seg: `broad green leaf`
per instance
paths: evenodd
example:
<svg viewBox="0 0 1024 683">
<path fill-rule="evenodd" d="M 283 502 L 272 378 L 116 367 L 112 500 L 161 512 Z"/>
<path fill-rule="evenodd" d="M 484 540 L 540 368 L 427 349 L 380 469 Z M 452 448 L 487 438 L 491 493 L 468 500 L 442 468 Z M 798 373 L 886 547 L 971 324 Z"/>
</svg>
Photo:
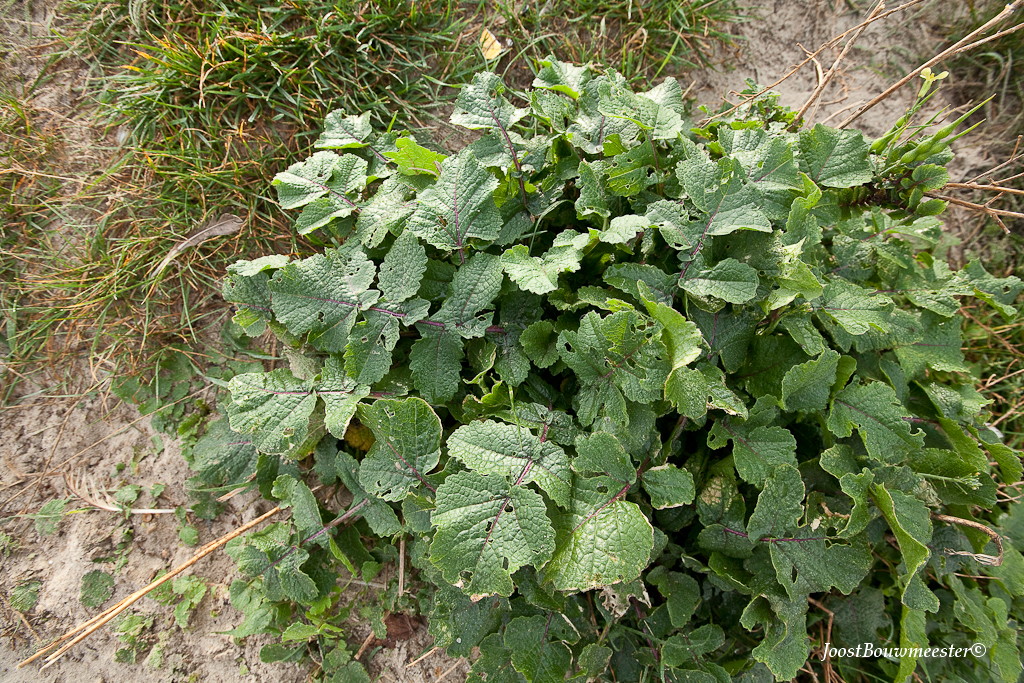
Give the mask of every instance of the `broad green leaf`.
<svg viewBox="0 0 1024 683">
<path fill-rule="evenodd" d="M 197 472 L 198 479 L 203 483 L 210 486 L 238 485 L 255 472 L 258 453 L 251 438 L 232 431 L 227 419 L 219 419 L 208 426 L 205 434 L 193 446 L 191 467 Z"/>
<path fill-rule="evenodd" d="M 690 200 L 701 213 L 688 227 L 686 233 L 696 236 L 697 243 L 707 236 L 723 235 L 742 230 L 771 231 L 771 223 L 757 207 L 759 192 L 744 181 L 745 174 L 738 162 L 723 157 L 717 163 L 704 159 L 689 159 L 679 162 L 676 171 L 679 181 Z"/>
<path fill-rule="evenodd" d="M 371 135 L 373 131 L 370 123 L 370 113 L 366 112 L 357 116 L 347 116 L 343 110 L 336 110 L 329 113 L 325 119 L 323 132 L 315 144 L 316 148 L 328 149 L 361 148 L 367 145 L 366 141 Z"/>
<path fill-rule="evenodd" d="M 427 328 L 422 330 L 420 339 L 413 343 L 409 356 L 409 364 L 416 389 L 424 399 L 433 404 L 443 404 L 452 398 L 458 389 L 464 351 L 463 341 L 456 332 L 441 328 Z"/>
<path fill-rule="evenodd" d="M 842 491 L 851 499 L 853 504 L 847 523 L 839 535 L 845 538 L 850 538 L 862 532 L 870 521 L 874 519 L 878 514 L 871 501 L 871 486 L 874 482 L 874 475 L 869 469 L 860 467 L 853 454 L 852 447 L 842 444 L 838 444 L 821 453 L 820 466 L 839 480 Z"/>
<path fill-rule="evenodd" d="M 504 132 L 528 114 L 529 110 L 514 107 L 503 95 L 505 87 L 498 75 L 491 72 L 476 73 L 471 83 L 464 86 L 460 91 L 450 120 L 454 124 L 471 129 L 497 129 Z"/>
<path fill-rule="evenodd" d="M 431 560 L 441 571 L 446 581 L 459 586 L 470 596 L 511 595 L 514 589 L 510 575 L 522 566 L 529 565 L 539 566 L 549 559 L 554 547 L 554 533 L 541 496 L 530 489 L 516 485 L 498 476 L 487 476 L 474 472 L 458 472 L 446 478 L 437 491 L 436 504 L 431 520 L 437 529 L 431 544 Z"/>
<path fill-rule="evenodd" d="M 590 236 L 572 231 L 565 231 L 556 237 L 552 246 L 542 257 L 531 257 L 527 246 L 519 244 L 504 252 L 502 259 L 502 266 L 509 278 L 523 289 L 538 294 L 544 294 L 558 289 L 559 274 L 578 271 L 583 252 L 590 240 Z"/>
<path fill-rule="evenodd" d="M 647 470 L 642 475 L 642 485 L 649 495 L 652 507 L 656 509 L 674 508 L 687 505 L 693 501 L 695 494 L 694 482 L 692 474 L 671 464 L 664 464 Z"/>
<path fill-rule="evenodd" d="M 80 590 L 80 602 L 87 607 L 95 608 L 99 607 L 113 596 L 114 588 L 114 577 L 108 573 L 97 569 L 88 572 L 82 576 Z"/>
<path fill-rule="evenodd" d="M 487 420 L 473 422 L 458 429 L 449 436 L 447 443 L 449 454 L 471 469 L 482 474 L 504 477 L 518 486 L 534 482 L 558 504 L 563 507 L 568 504 L 571 482 L 568 459 L 563 449 L 556 444 L 542 439 L 523 427 Z"/>
<path fill-rule="evenodd" d="M 909 344 L 898 346 L 894 351 L 907 375 L 912 377 L 924 374 L 927 368 L 947 372 L 970 372 L 970 368 L 964 363 L 964 356 L 961 350 L 962 344 L 959 321 L 954 319 L 943 319 L 927 311 L 920 319 L 920 329 L 921 337 Z"/>
<path fill-rule="evenodd" d="M 231 430 L 237 433 L 250 436 L 254 447 L 261 452 L 277 454 L 284 453 L 304 440 L 309 430 L 309 422 L 317 401 L 311 382 L 297 379 L 287 369 L 280 369 L 265 373 L 243 373 L 232 378 L 228 385 L 231 396 L 227 409 Z"/>
<path fill-rule="evenodd" d="M 539 368 L 548 368 L 559 359 L 557 343 L 559 336 L 555 333 L 553 324 L 545 319 L 529 325 L 522 333 L 519 339 L 524 351 L 531 361 Z"/>
<path fill-rule="evenodd" d="M 559 352 L 563 360 L 575 373 L 582 390 L 576 399 L 578 417 L 584 425 L 590 425 L 602 413 L 621 425 L 628 422 L 625 399 L 647 404 L 662 397 L 664 383 L 668 373 L 668 365 L 664 358 L 666 352 L 656 328 L 643 322 L 639 315 L 631 311 L 621 311 L 602 318 L 594 311 L 584 316 L 577 331 L 564 331 L 559 334 Z"/>
<path fill-rule="evenodd" d="M 246 277 L 252 277 L 260 273 L 270 270 L 275 270 L 283 267 L 287 265 L 290 259 L 287 255 L 270 255 L 251 260 L 238 260 L 228 266 L 228 272 Z"/>
<path fill-rule="evenodd" d="M 269 285 L 272 295 L 272 306 L 275 317 L 294 335 L 308 335 L 309 342 L 321 350 L 334 353 L 344 351 L 351 330 L 360 312 L 369 309 L 379 299 L 379 292 L 371 288 L 376 268 L 359 250 L 345 255 L 335 249 L 294 262 L 276 272 Z"/>
<path fill-rule="evenodd" d="M 776 279 L 774 287 L 768 297 L 768 310 L 775 310 L 790 303 L 800 296 L 809 301 L 816 299 L 823 293 L 823 287 L 808 264 L 803 261 L 800 256 L 804 239 L 796 244 L 782 247 L 782 258 L 779 275 Z"/>
<path fill-rule="evenodd" d="M 363 489 L 359 479 L 360 464 L 351 455 L 335 446 L 332 450 L 336 451 L 335 462 L 335 467 L 339 478 L 346 488 L 352 495 L 351 507 L 366 500 L 367 502 L 361 511 L 361 515 L 366 521 L 373 533 L 382 538 L 392 537 L 402 530 L 402 526 L 395 512 L 389 504 L 368 493 Z"/>
<path fill-rule="evenodd" d="M 620 483 L 605 477 L 585 478 L 575 476 L 569 509 L 556 515 L 554 522 L 556 537 L 554 554 L 543 570 L 544 578 L 552 583 L 558 591 L 581 591 L 635 579 L 648 564 L 653 543 L 653 529 L 647 519 L 634 503 L 621 499 L 628 487 L 622 488 Z"/>
<path fill-rule="evenodd" d="M 742 479 L 758 486 L 762 486 L 770 475 L 781 465 L 796 466 L 796 440 L 792 433 L 784 427 L 747 424 L 729 419 L 723 419 L 716 422 L 708 438 L 709 445 L 718 447 L 730 438 L 733 443 L 733 459 L 736 470 Z"/>
<path fill-rule="evenodd" d="M 269 590 L 273 590 L 273 584 L 278 583 L 285 599 L 289 599 L 305 605 L 311 604 L 320 595 L 316 584 L 308 574 L 301 569 L 302 564 L 308 559 L 308 554 L 300 550 L 283 556 L 275 567 L 275 571 L 267 578 L 271 586 Z"/>
<path fill-rule="evenodd" d="M 21 581 L 11 588 L 8 597 L 8 601 L 11 609 L 21 613 L 26 613 L 31 611 L 37 605 L 39 598 L 39 591 L 42 586 L 42 582 L 37 580 Z"/>
<path fill-rule="evenodd" d="M 614 435 L 607 432 L 594 432 L 587 435 L 580 434 L 575 443 L 577 454 L 571 463 L 572 470 L 580 474 L 605 474 L 623 484 L 631 484 L 636 480 L 637 470 L 622 444 Z"/>
<path fill-rule="evenodd" d="M 898 491 L 890 491 L 884 485 L 876 484 L 872 486 L 872 497 L 896 538 L 904 560 L 900 577 L 901 590 L 903 604 L 912 609 L 934 612 L 939 608 L 938 598 L 924 584 L 921 574 L 931 554 L 928 546 L 932 536 L 932 526 L 927 507 L 918 499 Z"/>
<path fill-rule="evenodd" d="M 330 223 L 334 218 L 346 217 L 359 210 L 358 193 L 365 187 L 367 180 L 367 161 L 351 154 L 341 155 L 336 163 L 330 179 L 322 184 L 317 180 L 308 181 L 311 188 L 320 187 L 323 191 L 323 195 L 303 204 L 303 209 L 295 223 L 298 234 L 307 234 Z M 286 189 L 284 186 L 279 187 L 279 196 L 288 196 L 286 192 L 296 192 L 293 180 Z M 307 189 L 304 193 L 312 192 L 312 189 Z"/>
<path fill-rule="evenodd" d="M 294 622 L 285 629 L 281 636 L 283 642 L 305 641 L 321 635 L 318 627 L 312 624 L 308 624 L 299 622 Z"/>
<path fill-rule="evenodd" d="M 749 631 L 761 626 L 761 642 L 752 651 L 753 658 L 767 665 L 776 680 L 793 680 L 807 661 L 810 651 L 806 620 L 807 604 L 806 599 L 789 600 L 779 595 L 769 594 L 754 598 L 743 612 L 740 621 L 741 625 Z"/>
<path fill-rule="evenodd" d="M 596 678 L 608 669 L 608 665 L 613 652 L 610 648 L 594 643 L 588 643 L 583 649 L 577 658 L 577 664 L 583 673 L 590 677 Z"/>
<path fill-rule="evenodd" d="M 779 327 L 788 333 L 793 340 L 801 347 L 808 356 L 818 356 L 826 350 L 826 341 L 823 335 L 814 324 L 809 314 L 785 316 L 779 323 Z"/>
<path fill-rule="evenodd" d="M 346 178 L 350 173 L 355 173 L 358 162 L 362 162 L 365 171 L 365 161 L 354 155 L 340 156 L 334 152 L 324 151 L 314 154 L 306 160 L 289 166 L 287 170 L 276 175 L 273 184 L 277 187 L 278 200 L 282 208 L 287 209 L 299 208 L 330 192 L 329 183 L 344 159 L 346 168 L 341 171 Z"/>
<path fill-rule="evenodd" d="M 472 239 L 491 241 L 497 238 L 502 226 L 502 221 L 492 194 L 498 185 L 498 180 L 487 171 L 470 151 L 466 150 L 444 160 L 441 164 L 441 172 L 435 184 L 419 194 L 417 209 L 408 222 L 408 229 L 427 243 L 446 251 L 454 251 L 460 253 L 460 262 L 465 261 L 465 253 Z"/>
<path fill-rule="evenodd" d="M 316 393 L 325 403 L 325 426 L 336 438 L 344 438 L 346 430 L 359 402 L 371 393 L 367 385 L 360 385 L 346 374 L 342 366 L 341 360 L 336 357 L 330 357 L 315 388 Z"/>
<path fill-rule="evenodd" d="M 600 163 L 601 169 L 607 178 L 607 189 L 614 195 L 621 197 L 632 197 L 637 195 L 656 181 L 654 176 L 656 159 L 654 150 L 648 141 L 640 145 L 614 155 L 609 161 L 595 162 L 595 166 Z"/>
<path fill-rule="evenodd" d="M 666 666 L 675 667 L 697 662 L 702 660 L 704 656 L 720 648 L 724 643 L 725 638 L 722 628 L 716 624 L 706 624 L 688 632 L 674 635 L 666 640 L 662 649 L 662 660 Z M 708 676 L 709 681 L 717 680 L 712 676 Z"/>
<path fill-rule="evenodd" d="M 501 634 L 493 633 L 482 640 L 479 646 L 480 656 L 473 664 L 465 683 L 527 683 L 527 679 L 513 668 L 510 651 L 505 645 Z"/>
<path fill-rule="evenodd" d="M 268 285 L 270 277 L 266 272 L 258 271 L 250 275 L 229 272 L 223 283 L 222 294 L 225 300 L 239 306 L 231 320 L 241 327 L 247 336 L 254 337 L 261 335 L 266 331 L 268 321 L 272 319 L 271 295 Z"/>
<path fill-rule="evenodd" d="M 782 381 L 782 392 L 781 403 L 783 408 L 788 411 L 822 412 L 826 409 L 832 386 L 835 381 L 840 354 L 830 349 L 825 351 L 817 358 L 792 367 L 786 373 Z"/>
<path fill-rule="evenodd" d="M 458 388 L 458 382 L 464 350 L 462 338 L 483 337 L 493 317 L 492 313 L 481 314 L 482 310 L 491 306 L 500 291 L 503 278 L 499 256 L 478 252 L 459 268 L 450 286 L 450 291 L 441 308 L 434 316 L 417 324 L 421 337 L 412 346 L 409 358 L 415 387 L 429 403 L 444 403 L 454 395 Z"/>
<path fill-rule="evenodd" d="M 356 323 L 351 332 L 345 354 L 345 367 L 347 375 L 358 384 L 372 385 L 380 381 L 392 367 L 392 353 L 398 343 L 403 325 L 410 326 L 426 317 L 429 307 L 426 301 L 416 298 L 396 304 L 385 302 L 366 311 L 362 315 L 363 319 Z"/>
<path fill-rule="evenodd" d="M 533 87 L 543 88 L 563 93 L 574 99 L 578 99 L 584 87 L 591 79 L 591 70 L 586 66 L 576 66 L 570 63 L 559 61 L 551 57 L 539 61 L 540 68 L 533 82 Z"/>
<path fill-rule="evenodd" d="M 425 476 L 437 466 L 440 457 L 441 421 L 428 404 L 418 397 L 400 400 L 383 399 L 359 407 L 359 420 L 373 432 L 374 443 L 360 465 L 359 474 L 360 483 L 367 492 L 389 501 L 397 501 L 404 498 L 414 489 L 421 486 L 433 489 Z"/>
<path fill-rule="evenodd" d="M 689 369 L 684 367 L 672 370 L 665 382 L 665 399 L 671 403 L 681 415 L 691 419 L 699 419 L 707 413 L 709 401 L 710 389 L 707 376 L 698 369 Z"/>
<path fill-rule="evenodd" d="M 1018 311 L 1013 305 L 1019 295 L 1024 289 L 1024 282 L 1014 276 L 999 278 L 991 276 L 978 261 L 972 260 L 964 267 L 963 272 L 974 289 L 975 295 L 996 309 L 1007 321 Z"/>
<path fill-rule="evenodd" d="M 825 287 L 820 301 L 815 301 L 815 309 L 822 311 L 836 321 L 847 332 L 853 335 L 861 335 L 869 331 L 872 327 L 884 331 L 890 330 L 890 312 L 892 304 L 890 299 L 843 280 L 837 279 L 829 282 Z"/>
<path fill-rule="evenodd" d="M 411 232 L 403 232 L 395 241 L 381 262 L 378 278 L 378 285 L 383 301 L 394 303 L 402 302 L 415 296 L 418 291 L 427 266 L 427 259 L 425 249 Z"/>
<path fill-rule="evenodd" d="M 878 635 L 881 630 L 884 634 L 893 628 L 893 620 L 886 611 L 886 600 L 882 591 L 875 587 L 865 586 L 851 594 L 849 599 L 839 596 L 831 596 L 825 604 L 834 614 L 834 630 L 836 647 L 855 647 L 863 643 L 882 642 Z"/>
<path fill-rule="evenodd" d="M 590 154 L 601 153 L 606 142 L 613 136 L 626 140 L 634 140 L 639 132 L 638 127 L 627 119 L 607 116 L 600 111 L 602 104 L 602 92 L 607 83 L 624 81 L 618 74 L 596 76 L 585 85 L 583 91 L 577 101 L 579 108 L 575 121 L 571 122 L 566 131 L 571 143 Z"/>
<path fill-rule="evenodd" d="M 793 151 L 792 143 L 780 136 L 771 134 L 760 128 L 745 128 L 737 129 L 723 125 L 718 131 L 718 140 L 726 154 L 737 159 L 746 170 L 749 180 L 761 190 L 777 190 L 800 189 L 801 182 Z"/>
<path fill-rule="evenodd" d="M 755 509 L 747 523 L 747 533 L 751 542 L 763 539 L 775 542 L 797 527 L 799 519 L 803 513 L 804 484 L 796 467 L 792 465 L 780 465 L 774 469 L 769 477 L 765 480 L 764 487 L 758 497 Z"/>
<path fill-rule="evenodd" d="M 513 619 L 505 629 L 504 643 L 510 654 L 513 665 L 530 683 L 561 683 L 570 669 L 572 660 L 572 655 L 568 647 L 557 635 L 552 628 L 552 620 L 564 621 L 561 616 L 553 613 L 546 618 L 542 616 L 524 616 Z"/>
<path fill-rule="evenodd" d="M 652 128 L 658 115 L 659 105 L 650 98 L 641 97 L 632 90 L 624 79 L 606 79 L 597 84 L 600 97 L 598 108 L 601 114 L 607 117 L 627 120 L 643 129 L 648 130 Z"/>
<path fill-rule="evenodd" d="M 413 189 L 402 175 L 388 177 L 380 186 L 372 197 L 362 205 L 356 223 L 356 233 L 360 242 L 369 248 L 378 247 L 389 234 L 398 234 L 403 230 L 416 208 L 416 203 L 408 200 Z"/>
<path fill-rule="evenodd" d="M 710 268 L 687 270 L 685 275 L 679 278 L 678 285 L 689 293 L 703 297 L 714 297 L 732 303 L 744 303 L 754 298 L 759 284 L 759 279 L 756 271 L 748 265 L 729 257 Z"/>
<path fill-rule="evenodd" d="M 653 265 L 632 263 L 623 263 L 610 265 L 604 272 L 604 280 L 610 285 L 642 301 L 654 301 L 667 306 L 671 304 L 676 294 L 675 276 Z"/>
<path fill-rule="evenodd" d="M 483 310 L 491 308 L 500 291 L 503 280 L 501 260 L 498 256 L 482 252 L 475 254 L 458 269 L 451 284 L 449 293 L 439 311 L 430 319 L 442 324 L 446 331 L 452 331 L 465 338 L 481 337 L 494 317 L 490 312 L 480 315 Z"/>
<path fill-rule="evenodd" d="M 585 217 L 589 215 L 595 215 L 607 219 L 610 215 L 609 202 L 612 201 L 607 192 L 602 169 L 591 162 L 583 161 L 579 165 L 579 173 L 578 186 L 580 194 L 575 203 L 575 207 L 579 215 Z"/>
<path fill-rule="evenodd" d="M 395 141 L 396 151 L 385 153 L 385 156 L 391 159 L 395 162 L 399 172 L 404 175 L 429 175 L 436 178 L 439 174 L 438 166 L 448 157 L 444 155 L 419 145 L 416 141 L 410 138 L 402 137 Z"/>
<path fill-rule="evenodd" d="M 904 605 L 901 613 L 899 644 L 901 649 L 900 666 L 893 680 L 901 683 L 905 683 L 911 679 L 917 668 L 919 648 L 927 648 L 930 642 L 926 628 L 927 618 L 925 611 L 911 608 Z"/>
<path fill-rule="evenodd" d="M 654 585 L 665 599 L 666 606 L 672 625 L 678 628 L 686 626 L 690 621 L 700 602 L 700 587 L 696 580 L 687 574 L 667 571 L 660 565 L 655 567 L 644 577 L 648 584 Z"/>
<path fill-rule="evenodd" d="M 834 129 L 818 124 L 813 129 L 800 131 L 799 140 L 799 157 L 800 169 L 808 175 L 817 185 L 828 187 L 843 188 L 866 184 L 872 180 L 873 174 L 868 157 L 869 150 L 862 134 L 858 131 Z"/>
<path fill-rule="evenodd" d="M 923 447 L 923 433 L 912 429 L 906 410 L 890 386 L 881 382 L 870 382 L 866 384 L 855 383 L 848 386 L 834 396 L 828 415 L 827 426 L 832 433 L 841 438 L 850 437 L 856 426 L 870 456 L 881 462 L 900 462 L 910 450 Z"/>
<path fill-rule="evenodd" d="M 661 140 L 675 138 L 683 127 L 681 115 L 682 92 L 676 79 L 668 78 L 655 88 L 645 93 L 635 93 L 622 81 L 607 81 L 601 84 L 599 111 L 609 117 L 628 120 L 646 131 L 650 139 Z"/>
<path fill-rule="evenodd" d="M 783 586 L 791 599 L 796 600 L 814 593 L 827 592 L 835 588 L 847 596 L 861 583 L 871 568 L 872 559 L 866 546 L 849 546 L 834 542 L 806 525 L 794 531 L 787 539 L 770 543 L 769 547 L 778 582 Z"/>
<path fill-rule="evenodd" d="M 593 231 L 601 242 L 609 244 L 625 244 L 632 240 L 642 231 L 650 225 L 649 221 L 644 217 L 635 215 L 622 215 L 612 219 L 607 229 Z"/>
<path fill-rule="evenodd" d="M 474 601 L 460 590 L 440 582 L 433 596 L 428 622 L 429 633 L 439 647 L 445 647 L 451 656 L 469 657 L 474 647 L 478 645 L 483 646 L 482 640 L 500 627 L 508 613 L 509 605 L 508 601 L 502 598 L 492 598 L 484 600 Z"/>
<path fill-rule="evenodd" d="M 275 480 L 272 489 L 272 495 L 279 500 L 279 504 L 282 508 L 291 509 L 292 521 L 301 539 L 309 539 L 323 530 L 323 524 L 317 501 L 312 492 L 307 485 L 290 475 L 282 475 Z M 328 538 L 327 534 L 321 534 L 317 538 L 306 542 L 314 542 L 319 545 L 326 546 Z"/>
<path fill-rule="evenodd" d="M 683 368 L 701 356 L 703 338 L 696 324 L 688 320 L 675 309 L 668 305 L 654 301 L 649 289 L 641 285 L 639 292 L 649 315 L 663 326 L 662 339 L 666 347 L 672 371 Z"/>
</svg>

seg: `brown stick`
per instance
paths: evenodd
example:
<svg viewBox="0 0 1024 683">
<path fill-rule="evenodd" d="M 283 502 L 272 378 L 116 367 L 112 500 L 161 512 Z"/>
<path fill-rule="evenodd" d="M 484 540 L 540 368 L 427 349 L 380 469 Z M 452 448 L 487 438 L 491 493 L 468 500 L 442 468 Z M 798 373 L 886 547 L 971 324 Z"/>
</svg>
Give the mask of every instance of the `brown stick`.
<svg viewBox="0 0 1024 683">
<path fill-rule="evenodd" d="M 923 71 L 956 54 L 972 49 L 1003 35 L 1010 33 L 1024 27 L 1024 23 L 972 43 L 971 41 L 1003 21 L 1012 14 L 1024 4 L 1024 0 L 1015 0 L 1005 6 L 1000 13 L 950 47 L 936 55 L 915 69 L 857 110 L 855 113 L 839 124 L 838 128 L 844 128 L 850 124 L 869 110 L 915 78 Z"/>
<path fill-rule="evenodd" d="M 966 183 L 956 183 L 950 182 L 943 187 L 947 188 L 966 189 L 970 190 L 987 191 L 1010 194 L 1024 195 L 1024 189 L 1005 187 L 994 184 Z"/>
<path fill-rule="evenodd" d="M 857 29 L 846 43 L 828 71 L 821 80 L 808 99 L 798 111 L 795 120 L 801 121 L 811 106 L 815 103 L 838 72 L 839 67 L 849 51 L 868 25 L 867 21 L 873 21 L 885 8 L 885 0 L 880 0 L 868 16 L 867 20 Z"/>
<path fill-rule="evenodd" d="M 975 529 L 984 533 L 994 542 L 998 550 L 998 556 L 971 553 L 962 551 L 955 551 L 947 549 L 945 552 L 950 555 L 967 556 L 971 557 L 980 563 L 989 566 L 1000 566 L 1003 561 L 1003 548 L 1002 539 L 998 533 L 987 526 L 975 521 L 947 515 L 933 513 L 931 516 L 934 520 Z"/>
<path fill-rule="evenodd" d="M 1009 229 L 996 217 L 1003 216 L 1019 219 L 1024 219 L 1024 213 L 992 208 L 993 207 L 934 193 L 925 193 L 930 197 L 936 198 L 954 204 L 977 211 L 979 211 L 994 218 L 1001 224 L 1004 231 L 1009 235 Z"/>
<path fill-rule="evenodd" d="M 424 660 L 434 654 L 440 650 L 440 646 L 435 646 L 428 651 L 414 660 L 410 662 L 406 666 L 406 668 L 410 668 Z"/>
<path fill-rule="evenodd" d="M 796 73 L 807 64 L 811 62 L 823 51 L 838 44 L 847 36 L 861 28 L 886 18 L 895 13 L 903 11 L 915 5 L 920 4 L 924 0 L 910 0 L 906 3 L 867 20 L 841 33 L 824 43 L 820 47 L 791 69 L 775 82 L 765 87 L 757 93 L 729 109 L 711 116 L 703 120 L 702 124 L 732 113 L 748 102 L 757 98 L 776 87 Z"/>
<path fill-rule="evenodd" d="M 276 507 L 262 515 L 199 549 L 190 559 L 98 615 L 67 632 L 17 665 L 20 669 L 76 634 L 80 634 L 48 657 L 41 669 L 44 669 L 53 664 L 69 650 L 156 588 L 178 575 L 212 552 L 281 511 L 282 507 Z"/>
<path fill-rule="evenodd" d="M 60 472 L 71 462 L 100 444 L 126 431 L 138 423 L 151 417 L 151 414 L 143 415 L 92 443 L 65 459 L 55 466 L 46 468 L 35 476 L 34 480 L 13 494 L 0 504 L 0 509 L 4 508 L 21 495 L 39 484 L 43 478 Z M 195 397 L 209 388 L 205 386 L 182 398 L 167 404 L 163 407 L 168 407 Z"/>
</svg>

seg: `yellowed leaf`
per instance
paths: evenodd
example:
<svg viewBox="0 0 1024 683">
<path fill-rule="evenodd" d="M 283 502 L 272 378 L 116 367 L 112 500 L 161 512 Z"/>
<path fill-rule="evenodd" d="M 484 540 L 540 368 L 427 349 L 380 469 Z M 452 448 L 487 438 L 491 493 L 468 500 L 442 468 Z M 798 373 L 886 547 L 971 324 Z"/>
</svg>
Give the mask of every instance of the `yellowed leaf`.
<svg viewBox="0 0 1024 683">
<path fill-rule="evenodd" d="M 500 42 L 488 29 L 484 28 L 481 33 L 480 40 L 480 47 L 484 57 L 487 60 L 492 60 L 500 56 L 505 49 Z"/>
</svg>

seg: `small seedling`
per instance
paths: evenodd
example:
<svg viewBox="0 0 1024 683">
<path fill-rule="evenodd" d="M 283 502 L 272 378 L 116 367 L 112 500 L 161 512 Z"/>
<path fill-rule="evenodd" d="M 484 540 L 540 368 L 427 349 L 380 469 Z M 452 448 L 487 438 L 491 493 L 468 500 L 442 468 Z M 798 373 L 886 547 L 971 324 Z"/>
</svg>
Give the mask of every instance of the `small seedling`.
<svg viewBox="0 0 1024 683">
<path fill-rule="evenodd" d="M 68 501 L 64 499 L 55 499 L 44 504 L 38 513 L 27 515 L 34 520 L 36 532 L 41 536 L 46 536 L 54 534 L 57 530 L 62 519 L 65 513 L 65 509 Z"/>
<path fill-rule="evenodd" d="M 36 580 L 29 580 L 17 584 L 11 591 L 9 598 L 9 603 L 11 608 L 19 612 L 25 613 L 29 612 L 35 607 L 38 602 L 40 589 L 43 582 Z"/>
<path fill-rule="evenodd" d="M 114 579 L 112 575 L 101 570 L 93 570 L 82 576 L 80 595 L 80 600 L 85 607 L 98 608 L 113 596 L 114 589 Z"/>
</svg>

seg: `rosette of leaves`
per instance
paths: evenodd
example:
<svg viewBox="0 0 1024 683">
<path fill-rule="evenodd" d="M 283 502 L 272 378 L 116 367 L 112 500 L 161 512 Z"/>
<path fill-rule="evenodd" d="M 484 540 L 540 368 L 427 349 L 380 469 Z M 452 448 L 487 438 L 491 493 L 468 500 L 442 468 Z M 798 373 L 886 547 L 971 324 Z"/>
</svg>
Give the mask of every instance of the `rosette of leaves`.
<svg viewBox="0 0 1024 683">
<path fill-rule="evenodd" d="M 995 680 L 1015 681 L 1021 672 L 1014 629 L 1024 593 L 1024 558 L 1006 543 L 995 567 L 987 527 L 1019 535 L 1021 513 L 1000 492 L 1022 476 L 1019 459 L 986 424 L 986 404 L 960 351 L 959 306 L 963 297 L 978 297 L 1009 318 L 1022 283 L 988 274 L 979 262 L 955 271 L 936 253 L 943 227 L 925 193 L 945 183 L 949 149 L 894 135 L 873 147 L 860 132 L 819 126 L 805 130 L 769 95 L 697 128 L 687 120 L 678 83 L 670 79 L 646 92 L 632 92 L 620 75 L 544 60 L 530 93 L 510 93 L 494 73 L 481 73 L 460 94 L 451 122 L 480 133 L 475 143 L 447 155 L 405 133 L 375 133 L 364 116 L 329 115 L 315 155 L 276 176 L 280 205 L 297 210 L 296 229 L 320 234 L 332 246 L 308 258 L 269 256 L 232 265 L 223 290 L 239 324 L 254 336 L 271 329 L 288 347 L 289 366 L 233 377 L 220 438 L 226 462 L 203 459 L 216 472 L 255 473 L 267 494 L 293 504 L 298 520 L 291 538 L 274 529 L 236 551 L 269 600 L 315 604 L 332 590 L 331 557 L 356 570 L 400 534 L 412 539 L 410 557 L 433 594 L 428 626 L 437 644 L 465 657 L 478 648 L 471 681 L 786 680 L 827 665 L 849 679 L 907 680 L 917 669 L 933 679 L 972 680 L 980 666 Z M 863 642 L 912 647 L 984 644 L 988 654 L 976 659 L 922 659 L 910 648 L 898 659 L 820 661 L 814 653 L 827 642 L 842 648 Z M 309 475 L 348 488 L 363 519 L 339 541 L 322 529 L 341 512 L 319 504 L 299 478 Z M 374 434 L 365 454 L 340 441 L 355 420 Z M 269 611 L 246 626 L 271 624 Z"/>
</svg>

